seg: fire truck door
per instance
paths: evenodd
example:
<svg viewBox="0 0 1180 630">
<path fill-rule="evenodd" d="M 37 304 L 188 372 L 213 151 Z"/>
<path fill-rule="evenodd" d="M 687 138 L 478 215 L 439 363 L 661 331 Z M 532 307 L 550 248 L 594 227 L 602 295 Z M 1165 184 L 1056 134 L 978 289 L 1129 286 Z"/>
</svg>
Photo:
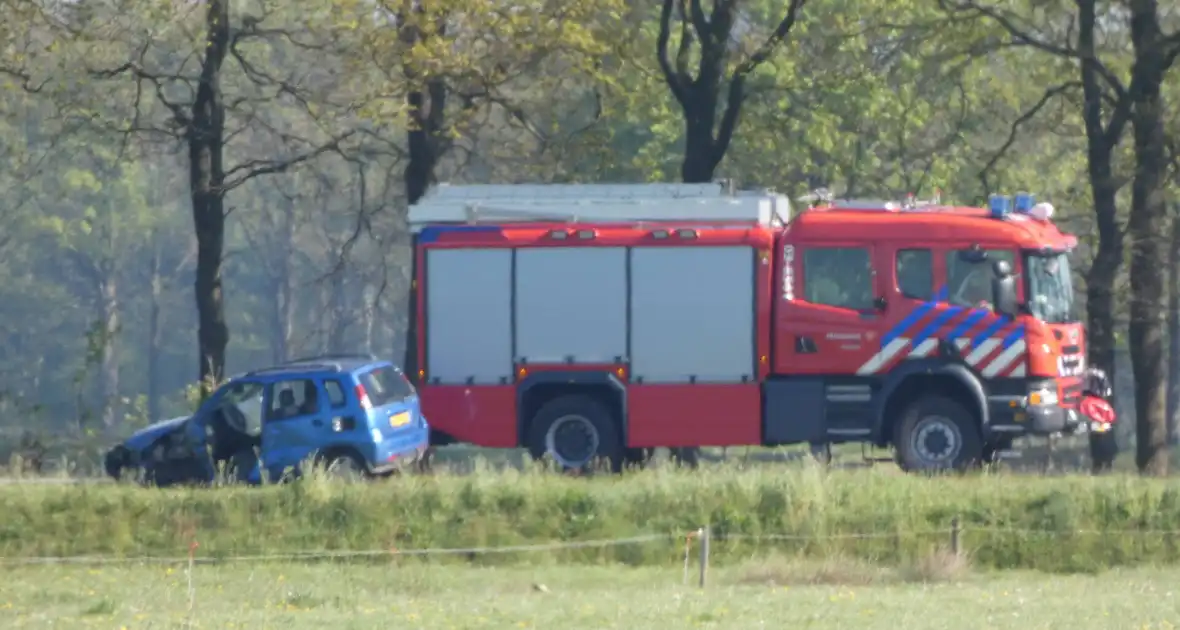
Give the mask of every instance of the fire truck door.
<svg viewBox="0 0 1180 630">
<path fill-rule="evenodd" d="M 776 338 L 776 373 L 827 376 L 854 386 L 862 369 L 874 356 L 879 348 L 886 306 L 884 277 L 876 263 L 877 247 L 860 243 L 784 244 L 783 278 Z"/>
</svg>

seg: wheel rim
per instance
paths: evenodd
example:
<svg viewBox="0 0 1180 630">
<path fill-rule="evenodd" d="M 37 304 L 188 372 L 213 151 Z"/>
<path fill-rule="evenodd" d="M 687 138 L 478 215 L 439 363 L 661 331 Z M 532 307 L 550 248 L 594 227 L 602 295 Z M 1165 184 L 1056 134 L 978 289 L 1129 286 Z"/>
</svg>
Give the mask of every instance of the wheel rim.
<svg viewBox="0 0 1180 630">
<path fill-rule="evenodd" d="M 961 453 L 963 446 L 962 435 L 957 425 L 949 419 L 941 416 L 930 416 L 923 419 L 916 425 L 911 443 L 912 451 L 917 455 L 923 466 L 935 468 L 947 467 L 951 466 Z"/>
<path fill-rule="evenodd" d="M 585 417 L 578 415 L 567 415 L 559 418 L 552 423 L 547 432 L 545 440 L 546 450 L 558 464 L 566 468 L 580 468 L 588 465 L 597 452 L 600 444 L 600 438 L 594 425 Z"/>
<path fill-rule="evenodd" d="M 334 460 L 329 464 L 327 472 L 334 478 L 345 480 L 355 480 L 361 477 L 361 472 L 357 464 L 353 458 L 349 457 L 341 457 Z"/>
</svg>

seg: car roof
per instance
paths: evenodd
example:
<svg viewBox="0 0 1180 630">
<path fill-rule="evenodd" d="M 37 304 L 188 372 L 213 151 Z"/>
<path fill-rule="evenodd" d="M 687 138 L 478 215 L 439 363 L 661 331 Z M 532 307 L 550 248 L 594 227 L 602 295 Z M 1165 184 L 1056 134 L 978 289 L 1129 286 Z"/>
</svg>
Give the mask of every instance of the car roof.
<svg viewBox="0 0 1180 630">
<path fill-rule="evenodd" d="M 397 368 L 391 362 L 379 359 L 373 355 L 357 354 L 326 354 L 295 359 L 287 361 L 277 365 L 257 369 L 234 377 L 235 380 L 239 378 L 279 375 L 330 373 L 336 374 L 345 373 L 349 374 L 386 366 Z"/>
</svg>

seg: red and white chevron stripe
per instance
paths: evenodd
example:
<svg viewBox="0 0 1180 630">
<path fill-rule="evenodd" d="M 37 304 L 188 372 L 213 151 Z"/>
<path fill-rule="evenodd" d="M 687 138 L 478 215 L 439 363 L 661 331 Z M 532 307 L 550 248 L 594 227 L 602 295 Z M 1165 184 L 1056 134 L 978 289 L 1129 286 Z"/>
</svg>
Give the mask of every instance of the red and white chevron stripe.
<svg viewBox="0 0 1180 630">
<path fill-rule="evenodd" d="M 1002 340 L 995 338 L 987 339 L 975 346 L 971 346 L 971 338 L 958 338 L 954 343 L 961 352 L 965 352 L 964 361 L 979 372 L 983 378 L 1014 377 L 1024 377 L 1027 372 L 1027 343 L 1022 339 L 1018 340 L 1007 348 L 1002 348 Z M 938 347 L 938 339 L 925 339 L 915 347 L 909 338 L 897 338 L 892 340 L 862 365 L 857 371 L 857 375 L 867 376 L 888 372 L 896 363 L 906 359 L 926 358 L 934 354 Z"/>
</svg>

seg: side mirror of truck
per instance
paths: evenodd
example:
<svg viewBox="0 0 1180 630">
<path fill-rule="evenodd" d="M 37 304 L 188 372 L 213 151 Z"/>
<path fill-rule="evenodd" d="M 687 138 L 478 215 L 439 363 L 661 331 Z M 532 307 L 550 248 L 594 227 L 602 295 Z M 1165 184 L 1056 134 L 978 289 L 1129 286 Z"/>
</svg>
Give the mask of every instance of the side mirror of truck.
<svg viewBox="0 0 1180 630">
<path fill-rule="evenodd" d="M 998 260 L 993 263 L 994 278 L 992 280 L 992 302 L 996 311 L 1004 315 L 1012 317 L 1016 316 L 1020 310 L 1017 300 L 1015 279 L 1009 262 L 1002 260 Z"/>
</svg>

